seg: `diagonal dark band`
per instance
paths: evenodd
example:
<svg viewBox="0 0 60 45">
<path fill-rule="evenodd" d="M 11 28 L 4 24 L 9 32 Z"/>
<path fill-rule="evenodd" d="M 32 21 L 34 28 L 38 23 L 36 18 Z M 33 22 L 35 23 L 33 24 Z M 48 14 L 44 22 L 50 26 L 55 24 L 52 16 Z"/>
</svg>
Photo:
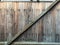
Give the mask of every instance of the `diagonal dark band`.
<svg viewBox="0 0 60 45">
<path fill-rule="evenodd" d="M 14 41 L 20 37 L 20 35 L 21 35 L 26 31 L 29 29 L 35 24 L 43 17 L 55 6 L 56 6 L 56 3 L 57 5 L 60 1 L 60 0 L 57 0 L 53 2 L 45 11 L 41 13 L 42 14 L 38 16 L 34 19 L 33 23 L 31 23 L 27 26 L 26 26 L 22 32 L 18 32 L 15 36 L 16 37 L 14 37 L 10 40 L 8 41 L 7 45 L 11 45 Z"/>
</svg>

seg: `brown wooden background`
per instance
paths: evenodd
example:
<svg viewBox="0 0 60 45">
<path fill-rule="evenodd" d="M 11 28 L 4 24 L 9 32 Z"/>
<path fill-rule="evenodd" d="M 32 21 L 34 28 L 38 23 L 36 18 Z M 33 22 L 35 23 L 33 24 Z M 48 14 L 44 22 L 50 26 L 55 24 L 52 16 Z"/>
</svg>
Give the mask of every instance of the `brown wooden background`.
<svg viewBox="0 0 60 45">
<path fill-rule="evenodd" d="M 50 2 L 44 2 L 36 3 L 32 2 L 34 3 L 28 2 L 0 2 L 0 41 L 5 41 L 9 40 L 15 36 L 15 34 L 19 33 L 18 32 L 23 30 L 25 26 L 32 22 L 33 22 L 34 18 L 36 18 L 40 13 L 41 15 L 41 12 L 45 11 L 45 9 L 52 3 Z M 39 21 L 30 29 L 21 36 L 20 37 L 20 38 L 16 40 L 23 41 L 36 41 L 43 42 L 41 41 L 46 42 L 56 42 L 54 41 L 59 42 L 60 40 L 60 15 L 59 17 L 60 13 L 60 4 L 57 5 L 57 6 L 44 17 Z"/>
</svg>

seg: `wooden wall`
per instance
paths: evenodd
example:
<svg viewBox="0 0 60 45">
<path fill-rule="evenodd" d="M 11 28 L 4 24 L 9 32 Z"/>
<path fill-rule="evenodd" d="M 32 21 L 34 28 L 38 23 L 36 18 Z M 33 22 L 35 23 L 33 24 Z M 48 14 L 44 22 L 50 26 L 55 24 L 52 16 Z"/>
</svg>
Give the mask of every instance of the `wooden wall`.
<svg viewBox="0 0 60 45">
<path fill-rule="evenodd" d="M 4 41 L 9 40 L 15 36 L 18 32 L 23 30 L 25 26 L 32 22 L 34 19 L 35 18 L 40 14 L 42 13 L 40 12 L 44 12 L 47 7 L 52 3 L 50 2 L 51 3 L 47 2 L 49 3 L 45 2 L 36 3 L 26 2 L 0 2 L 0 41 Z M 56 42 L 54 41 L 59 42 L 60 40 L 60 26 L 59 21 L 60 23 L 59 17 L 60 13 L 59 15 L 60 11 L 59 8 L 60 10 L 59 3 L 53 10 L 52 8 L 52 12 L 51 10 L 48 14 L 45 15 L 47 16 L 45 16 L 39 21 L 31 28 L 21 36 L 20 37 L 20 38 L 16 40 L 18 41 L 36 41 L 43 42 L 41 41 L 46 42 Z"/>
</svg>

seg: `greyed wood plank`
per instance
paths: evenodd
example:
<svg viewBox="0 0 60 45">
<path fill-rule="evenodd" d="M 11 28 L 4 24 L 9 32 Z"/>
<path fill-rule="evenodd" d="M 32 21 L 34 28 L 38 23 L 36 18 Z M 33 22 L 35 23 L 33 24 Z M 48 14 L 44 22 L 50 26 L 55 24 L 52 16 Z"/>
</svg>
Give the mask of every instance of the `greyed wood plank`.
<svg viewBox="0 0 60 45">
<path fill-rule="evenodd" d="M 52 12 L 54 11 L 50 11 L 49 13 L 48 11 L 48 15 L 47 13 L 45 17 L 44 15 L 43 24 L 43 35 L 44 33 L 43 38 L 43 42 L 55 42 L 55 34 L 54 30 L 53 26 L 54 28 L 53 23 L 54 21 L 51 20 L 55 20 L 52 18 L 54 17 L 51 12 Z M 56 23 L 54 23 L 54 24 L 55 24 Z"/>
<path fill-rule="evenodd" d="M 12 40 L 8 41 L 7 45 L 11 45 L 18 37 L 26 31 L 31 27 L 44 16 L 45 16 L 45 14 L 49 12 L 60 0 L 56 0 L 58 1 L 53 2 L 43 13 L 36 18 L 35 19 L 33 22 L 26 26 L 22 32 L 18 32 L 15 37 L 12 38 Z"/>
</svg>

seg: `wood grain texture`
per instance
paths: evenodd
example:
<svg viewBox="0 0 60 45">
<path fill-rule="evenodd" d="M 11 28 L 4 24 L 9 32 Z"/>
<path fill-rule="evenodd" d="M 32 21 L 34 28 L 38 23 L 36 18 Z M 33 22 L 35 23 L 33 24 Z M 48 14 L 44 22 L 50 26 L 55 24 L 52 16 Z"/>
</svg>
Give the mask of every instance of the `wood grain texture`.
<svg viewBox="0 0 60 45">
<path fill-rule="evenodd" d="M 20 30 L 22 32 L 25 26 L 31 23 L 32 22 L 33 23 L 32 19 L 33 21 L 34 19 L 35 18 L 40 14 L 41 14 L 42 11 L 43 13 L 43 9 L 44 10 L 52 3 L 43 2 L 37 3 L 33 3 L 27 2 L 29 3 L 25 2 L 17 2 L 19 3 L 15 2 L 0 2 L 1 6 L 0 4 L 0 41 L 8 41 L 12 39 L 10 38 L 13 38 Z M 60 30 L 59 32 L 60 28 L 59 29 L 60 26 L 59 21 L 60 23 L 59 17 L 60 11 L 59 13 L 60 10 L 56 11 L 58 9 L 60 9 L 60 8 L 59 8 L 55 7 L 54 9 L 47 14 L 46 15 L 45 17 L 44 17 L 40 20 L 31 28 L 21 36 L 20 35 L 20 39 L 19 37 L 16 41 L 30 41 L 43 42 L 41 41 L 46 42 L 56 42 L 54 41 L 59 42 L 60 40 Z M 59 7 L 59 5 L 57 6 Z M 56 38 L 58 39 L 55 39 Z"/>
</svg>

